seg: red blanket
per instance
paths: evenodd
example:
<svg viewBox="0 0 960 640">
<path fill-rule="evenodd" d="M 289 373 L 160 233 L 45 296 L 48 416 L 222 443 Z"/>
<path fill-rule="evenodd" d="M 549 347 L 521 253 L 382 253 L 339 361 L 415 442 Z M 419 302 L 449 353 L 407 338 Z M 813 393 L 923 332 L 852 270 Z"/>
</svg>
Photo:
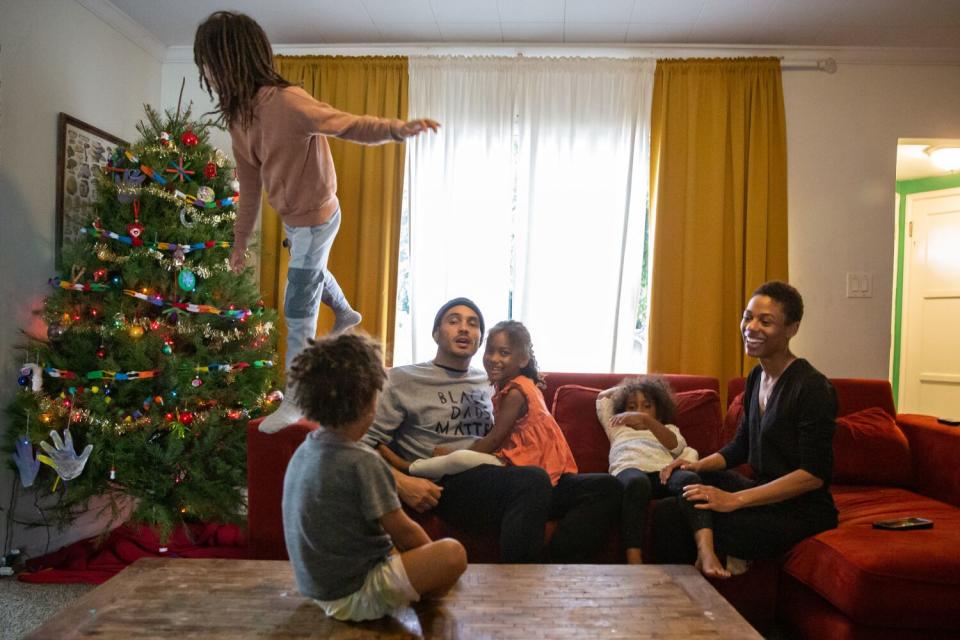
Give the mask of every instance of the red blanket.
<svg viewBox="0 0 960 640">
<path fill-rule="evenodd" d="M 102 541 L 95 538 L 80 541 L 45 556 L 27 560 L 27 571 L 19 575 L 20 580 L 33 583 L 78 583 L 101 584 L 141 557 L 216 558 L 248 558 L 246 538 L 243 531 L 236 525 L 198 524 L 177 528 L 165 545 L 161 545 L 157 532 L 149 527 L 126 524 L 112 531 Z"/>
</svg>

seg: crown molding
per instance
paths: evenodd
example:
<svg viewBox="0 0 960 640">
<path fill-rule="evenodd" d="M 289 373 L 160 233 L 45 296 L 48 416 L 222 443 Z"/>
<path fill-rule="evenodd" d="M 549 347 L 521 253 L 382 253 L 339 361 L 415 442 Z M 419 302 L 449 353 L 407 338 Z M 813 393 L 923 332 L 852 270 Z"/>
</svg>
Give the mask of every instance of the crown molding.
<svg viewBox="0 0 960 640">
<path fill-rule="evenodd" d="M 108 0 L 77 0 L 78 3 L 117 31 L 131 42 L 142 49 L 157 61 L 161 63 L 166 62 L 167 47 L 156 37 L 114 5 Z"/>
<path fill-rule="evenodd" d="M 797 47 L 742 45 L 651 44 L 542 44 L 514 44 L 385 43 L 381 44 L 345 44 L 329 45 L 307 44 L 281 44 L 273 46 L 274 54 L 291 56 L 314 55 L 343 55 L 347 56 L 378 55 L 434 56 L 441 55 L 526 56 L 641 57 L 664 58 L 770 56 L 782 57 L 785 64 L 832 58 L 839 64 L 884 65 L 939 65 L 960 66 L 960 49 L 932 48 Z M 192 46 L 171 46 L 166 49 L 165 63 L 193 62 Z"/>
</svg>

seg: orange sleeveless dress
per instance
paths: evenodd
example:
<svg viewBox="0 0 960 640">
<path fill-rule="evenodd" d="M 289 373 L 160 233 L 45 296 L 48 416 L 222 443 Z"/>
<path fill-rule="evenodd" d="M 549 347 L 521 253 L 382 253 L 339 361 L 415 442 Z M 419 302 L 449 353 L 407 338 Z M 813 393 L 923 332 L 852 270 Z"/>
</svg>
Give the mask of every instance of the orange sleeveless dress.
<svg viewBox="0 0 960 640">
<path fill-rule="evenodd" d="M 509 464 L 517 466 L 538 466 L 548 472 L 552 486 L 556 485 L 561 475 L 567 473 L 577 473 L 578 469 L 572 453 L 562 432 L 552 415 L 548 411 L 541 391 L 529 377 L 520 374 L 506 383 L 493 399 L 494 415 L 498 413 L 500 403 L 510 388 L 516 388 L 523 393 L 527 406 L 527 413 L 517 421 L 512 431 L 495 455 Z"/>
</svg>

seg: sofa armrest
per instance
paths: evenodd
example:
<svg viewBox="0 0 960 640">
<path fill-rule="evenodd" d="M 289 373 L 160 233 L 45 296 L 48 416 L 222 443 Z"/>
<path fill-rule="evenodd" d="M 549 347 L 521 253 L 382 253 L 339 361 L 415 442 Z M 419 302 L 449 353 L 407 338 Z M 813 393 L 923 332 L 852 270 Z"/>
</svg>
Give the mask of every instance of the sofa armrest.
<svg viewBox="0 0 960 640">
<path fill-rule="evenodd" d="M 960 507 L 960 467 L 956 464 L 960 456 L 960 427 L 952 427 L 941 424 L 932 416 L 912 414 L 898 414 L 897 424 L 909 440 L 918 492 L 941 501 Z"/>
<path fill-rule="evenodd" d="M 308 434 L 318 426 L 304 421 L 293 424 L 277 433 L 268 434 L 258 431 L 260 419 L 249 422 L 247 429 L 248 526 L 248 544 L 251 557 L 257 559 L 281 560 L 287 558 L 282 523 L 282 500 L 284 476 L 291 457 Z"/>
</svg>

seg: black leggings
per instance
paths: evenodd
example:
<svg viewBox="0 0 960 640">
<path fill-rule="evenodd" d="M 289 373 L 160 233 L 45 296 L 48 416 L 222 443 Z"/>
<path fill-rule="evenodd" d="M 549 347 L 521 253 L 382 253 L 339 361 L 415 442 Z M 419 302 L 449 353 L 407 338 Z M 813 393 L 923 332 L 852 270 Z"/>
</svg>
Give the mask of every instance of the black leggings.
<svg viewBox="0 0 960 640">
<path fill-rule="evenodd" d="M 557 527 L 550 541 L 548 552 L 550 561 L 558 563 L 584 563 L 594 561 L 597 554 L 604 546 L 609 538 L 609 533 L 619 516 L 622 500 L 622 489 L 620 483 L 607 473 L 588 473 L 584 474 L 563 474 L 553 489 L 549 512 L 550 519 L 559 520 Z"/>
<path fill-rule="evenodd" d="M 635 468 L 628 468 L 617 473 L 616 478 L 623 486 L 623 495 L 621 517 L 623 544 L 625 548 L 641 548 L 645 529 L 648 506 L 651 499 L 662 498 L 681 495 L 684 487 L 689 484 L 700 483 L 700 478 L 695 472 L 678 469 L 674 470 L 666 485 L 662 484 L 658 472 L 645 472 Z"/>
</svg>

